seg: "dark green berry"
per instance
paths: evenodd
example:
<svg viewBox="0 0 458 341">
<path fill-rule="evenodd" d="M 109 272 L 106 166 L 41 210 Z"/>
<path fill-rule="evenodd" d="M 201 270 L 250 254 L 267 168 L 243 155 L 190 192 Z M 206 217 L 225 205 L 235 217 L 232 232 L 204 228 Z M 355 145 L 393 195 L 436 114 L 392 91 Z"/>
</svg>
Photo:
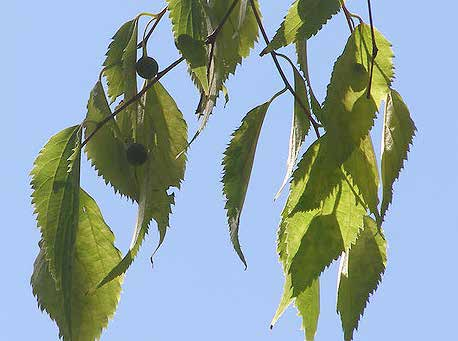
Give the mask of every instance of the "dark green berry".
<svg viewBox="0 0 458 341">
<path fill-rule="evenodd" d="M 148 158 L 148 152 L 145 146 L 139 143 L 132 143 L 128 145 L 126 152 L 127 159 L 129 163 L 135 166 L 139 166 L 145 163 Z"/>
<path fill-rule="evenodd" d="M 136 71 L 138 75 L 144 79 L 151 79 L 155 77 L 157 75 L 159 67 L 157 62 L 154 58 L 146 56 L 143 56 L 137 61 L 136 66 Z"/>
</svg>

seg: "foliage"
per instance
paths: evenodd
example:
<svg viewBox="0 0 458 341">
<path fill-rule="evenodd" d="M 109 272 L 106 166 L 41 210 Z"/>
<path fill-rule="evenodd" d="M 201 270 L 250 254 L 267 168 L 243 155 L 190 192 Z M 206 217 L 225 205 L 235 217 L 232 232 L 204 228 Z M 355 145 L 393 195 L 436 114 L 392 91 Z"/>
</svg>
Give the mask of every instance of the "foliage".
<svg viewBox="0 0 458 341">
<path fill-rule="evenodd" d="M 285 276 L 284 292 L 272 322 L 272 327 L 293 302 L 302 318 L 306 340 L 313 340 L 317 329 L 320 307 L 320 276 L 332 262 L 340 260 L 337 300 L 337 310 L 341 318 L 345 340 L 351 340 L 369 299 L 381 281 L 387 262 L 387 245 L 381 224 L 393 199 L 393 186 L 404 166 L 416 129 L 407 107 L 399 93 L 391 88 L 394 75 L 393 54 L 390 43 L 373 25 L 369 0 L 370 25 L 347 9 L 343 0 L 295 0 L 271 42 L 263 26 L 259 3 L 255 0 L 167 0 L 167 6 L 157 14 L 143 13 L 122 25 L 109 46 L 99 79 L 90 93 L 86 117 L 82 124 L 64 129 L 51 138 L 38 155 L 31 173 L 32 201 L 41 235 L 31 283 L 40 307 L 57 323 L 60 336 L 67 341 L 98 339 L 116 310 L 124 275 L 134 260 L 153 220 L 157 223 L 159 242 L 156 252 L 164 241 L 174 200 L 173 190 L 179 189 L 185 173 L 187 149 L 205 127 L 221 93 L 228 102 L 229 96 L 225 83 L 252 49 L 260 33 L 266 45 L 260 55 L 270 54 L 285 86 L 266 102 L 250 110 L 232 136 L 223 158 L 223 185 L 231 243 L 242 262 L 247 265 L 239 240 L 240 219 L 251 175 L 260 134 L 270 106 L 277 97 L 289 93 L 294 101 L 285 176 L 275 199 L 290 181 L 289 195 L 281 215 L 277 249 Z M 113 234 L 105 222 L 96 203 L 80 186 L 80 164 L 83 151 L 97 173 L 117 194 L 128 198 L 138 205 L 138 215 L 130 248 L 123 257 L 115 247 Z M 330 19 L 340 12 L 346 16 L 350 32 L 345 48 L 335 63 L 325 99 L 321 104 L 314 94 L 308 71 L 307 40 L 312 39 Z M 197 111 L 200 126 L 188 143 L 187 125 L 173 98 L 159 81 L 183 61 L 187 63 L 189 74 L 200 94 Z M 147 41 L 167 12 L 170 18 L 176 46 L 182 57 L 156 73 L 156 60 L 148 55 Z M 385 103 L 381 163 L 379 167 L 372 143 L 371 131 L 383 102 Z M 146 76 L 139 90 L 138 49 L 155 69 Z M 277 49 L 294 44 L 297 63 Z M 292 70 L 294 84 L 290 83 L 278 58 L 283 58 Z M 145 15 L 150 19 L 141 36 L 142 19 Z M 131 156 L 133 145 L 140 154 Z M 301 156 L 303 145 L 309 146 Z"/>
</svg>

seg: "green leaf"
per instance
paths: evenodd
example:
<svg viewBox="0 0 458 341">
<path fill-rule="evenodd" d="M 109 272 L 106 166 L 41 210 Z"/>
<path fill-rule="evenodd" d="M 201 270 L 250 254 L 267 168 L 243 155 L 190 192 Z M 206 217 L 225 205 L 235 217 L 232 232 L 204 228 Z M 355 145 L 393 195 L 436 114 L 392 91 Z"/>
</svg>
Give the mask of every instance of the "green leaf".
<svg viewBox="0 0 458 341">
<path fill-rule="evenodd" d="M 299 312 L 299 314 L 302 318 L 302 327 L 305 331 L 306 341 L 313 341 L 317 330 L 318 322 L 320 311 L 320 290 L 319 279 L 313 281 L 311 285 L 298 295 L 295 301 L 295 304 Z"/>
<path fill-rule="evenodd" d="M 128 163 L 126 155 L 126 145 L 115 120 L 111 120 L 104 125 L 88 142 L 86 146 L 85 151 L 92 164 L 97 171 L 99 176 L 102 176 L 106 183 L 110 183 L 113 187 L 115 191 L 127 196 L 133 200 L 139 201 L 139 187 L 135 178 L 134 167 Z M 84 136 L 88 137 L 103 119 L 112 114 L 108 104 L 101 82 L 99 80 L 92 90 L 88 104 L 88 111 L 85 123 L 86 128 Z"/>
<path fill-rule="evenodd" d="M 311 124 L 307 114 L 301 106 L 299 101 L 295 99 L 294 110 L 291 129 L 286 173 L 283 181 L 276 195 L 274 200 L 278 199 L 284 187 L 292 175 L 294 167 L 296 164 L 300 149 L 309 131 Z M 292 62 L 285 55 L 284 57 L 288 60 L 292 67 L 294 75 L 294 80 L 295 92 L 298 96 L 301 102 L 310 113 L 309 101 L 308 101 L 306 84 L 300 73 Z"/>
<path fill-rule="evenodd" d="M 354 331 L 358 326 L 359 320 L 363 313 L 370 296 L 376 289 L 381 280 L 385 269 L 387 258 L 386 254 L 387 248 L 385 239 L 379 230 L 375 221 L 369 217 L 365 217 L 364 222 L 364 227 L 355 244 L 350 250 L 342 259 L 339 274 L 337 309 L 341 317 L 343 327 L 346 341 L 352 340 Z"/>
<path fill-rule="evenodd" d="M 72 310 L 70 295 L 72 288 L 72 269 L 78 220 L 79 201 L 80 157 L 79 145 L 81 141 L 80 126 L 78 125 L 66 129 L 53 136 L 41 151 L 34 163 L 34 167 L 31 173 L 32 178 L 31 185 L 33 190 L 32 200 L 37 216 L 37 221 L 41 232 L 45 257 L 49 265 L 49 271 L 55 281 L 57 288 L 62 291 L 64 304 L 64 314 L 68 318 Z"/>
<path fill-rule="evenodd" d="M 352 182 L 357 188 L 370 211 L 379 219 L 378 205 L 379 203 L 378 193 L 379 181 L 379 176 L 377 163 L 372 142 L 370 135 L 368 135 L 362 141 L 359 147 L 354 151 L 350 157 L 344 164 L 344 169 L 351 176 Z"/>
<path fill-rule="evenodd" d="M 184 176 L 186 160 L 186 155 L 182 154 L 177 158 L 178 153 L 186 148 L 187 140 L 187 127 L 182 115 L 173 99 L 161 84 L 157 82 L 146 93 L 143 113 L 140 117 L 137 128 L 137 142 L 142 144 L 148 149 L 148 159 L 146 163 L 136 169 L 136 176 L 141 184 L 139 192 L 139 208 L 135 230 L 129 250 L 120 262 L 97 284 L 98 289 L 126 272 L 136 256 L 147 233 L 152 219 L 156 221 L 159 232 L 159 241 L 156 252 L 164 240 L 169 223 L 169 216 L 171 212 L 171 207 L 174 203 L 174 195 L 166 192 L 172 187 L 178 188 Z"/>
<path fill-rule="evenodd" d="M 121 289 L 121 278 L 113 282 L 91 295 L 86 294 L 88 290 L 100 280 L 101 275 L 119 261 L 120 253 L 114 246 L 114 235 L 106 224 L 96 203 L 87 193 L 81 189 L 79 199 L 79 216 L 74 255 L 71 270 L 72 289 L 70 295 L 72 309 L 69 320 L 65 315 L 65 301 L 63 291 L 57 288 L 49 269 L 49 263 L 46 258 L 43 242 L 40 242 L 40 252 L 34 264 L 34 270 L 31 280 L 34 294 L 37 298 L 40 308 L 46 310 L 52 319 L 56 321 L 59 328 L 59 333 L 65 340 L 78 341 L 94 340 L 99 338 L 103 328 L 107 326 L 109 320 L 113 315 L 119 300 Z"/>
<path fill-rule="evenodd" d="M 262 54 L 269 53 L 283 46 L 286 46 L 299 40 L 308 39 L 317 33 L 328 20 L 340 10 L 341 6 L 339 0 L 296 0 L 291 6 L 287 15 L 271 42 L 262 52 Z"/>
<path fill-rule="evenodd" d="M 393 75 L 392 53 L 389 42 L 376 30 L 375 36 L 379 52 L 375 61 L 371 97 L 367 99 L 368 73 L 372 57 L 372 48 L 371 31 L 368 25 L 362 24 L 357 27 L 349 38 L 343 53 L 336 62 L 321 113 L 321 120 L 327 133 L 323 139 L 321 146 L 301 201 L 300 210 L 308 210 L 317 208 L 322 201 L 326 199 L 338 183 L 338 174 L 342 165 L 361 144 L 361 142 L 368 134 L 373 125 L 377 110 L 377 106 L 385 96 L 389 89 Z"/>
<path fill-rule="evenodd" d="M 410 116 L 409 110 L 397 91 L 391 90 L 387 97 L 386 103 L 382 144 L 382 170 L 383 192 L 383 198 L 381 208 L 381 212 L 382 220 L 385 216 L 388 208 L 392 201 L 393 185 L 395 180 L 398 179 L 400 172 L 403 167 L 415 135 L 416 129 L 415 125 Z"/>
<path fill-rule="evenodd" d="M 208 53 L 207 48 L 204 42 L 208 34 L 207 21 L 205 15 L 205 10 L 200 0 L 167 0 L 171 20 L 175 39 L 177 47 L 187 62 L 191 73 L 199 88 L 208 94 L 208 82 L 207 75 Z"/>
<path fill-rule="evenodd" d="M 240 217 L 243 207 L 250 178 L 259 136 L 265 116 L 272 101 L 281 93 L 277 93 L 272 99 L 257 107 L 252 110 L 243 118 L 241 126 L 232 134 L 232 139 L 225 152 L 223 162 L 224 174 L 222 179 L 223 185 L 223 190 L 226 200 L 225 210 L 227 210 L 227 214 L 231 240 L 235 250 L 243 263 L 247 266 L 245 258 L 241 249 L 238 234 L 239 229 Z"/>
<path fill-rule="evenodd" d="M 138 20 L 134 19 L 124 24 L 116 33 L 107 51 L 107 58 L 103 64 L 104 68 L 103 73 L 107 79 L 108 87 L 108 95 L 113 103 L 119 96 L 124 95 L 124 100 L 128 100 L 134 97 L 137 93 L 137 77 L 136 72 L 137 50 Z M 135 117 L 137 108 L 136 105 L 131 105 L 124 111 L 117 115 L 116 119 L 122 133 L 125 138 L 131 137 L 132 131 L 131 118 Z"/>
<path fill-rule="evenodd" d="M 356 240 L 359 232 L 363 225 L 363 218 L 366 212 L 363 206 L 357 201 L 354 193 L 348 183 L 344 180 L 340 184 L 337 189 L 324 203 L 321 209 L 311 220 L 300 240 L 300 245 L 295 253 L 294 250 L 288 252 L 288 256 L 293 258 L 288 272 L 292 275 L 293 296 L 295 297 L 312 283 L 331 262 L 339 257 L 342 252 L 349 249 Z M 287 241 L 288 247 L 293 247 L 293 242 L 289 240 L 294 236 L 297 242 L 305 228 L 301 226 L 303 220 L 293 216 L 304 213 L 293 213 L 288 223 L 287 233 L 288 237 Z"/>
</svg>

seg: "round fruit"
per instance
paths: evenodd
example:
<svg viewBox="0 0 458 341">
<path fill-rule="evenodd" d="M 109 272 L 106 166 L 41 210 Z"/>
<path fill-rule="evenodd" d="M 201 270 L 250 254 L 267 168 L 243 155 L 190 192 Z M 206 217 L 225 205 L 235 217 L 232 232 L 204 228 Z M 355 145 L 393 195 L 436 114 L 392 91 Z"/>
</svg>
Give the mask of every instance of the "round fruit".
<svg viewBox="0 0 458 341">
<path fill-rule="evenodd" d="M 135 166 L 139 166 L 145 163 L 148 158 L 148 152 L 144 145 L 137 143 L 131 143 L 127 148 L 126 153 L 127 159 L 129 163 Z"/>
<path fill-rule="evenodd" d="M 138 75 L 144 79 L 151 79 L 157 75 L 159 67 L 157 62 L 154 58 L 146 56 L 143 56 L 137 61 L 136 66 L 136 71 Z"/>
</svg>

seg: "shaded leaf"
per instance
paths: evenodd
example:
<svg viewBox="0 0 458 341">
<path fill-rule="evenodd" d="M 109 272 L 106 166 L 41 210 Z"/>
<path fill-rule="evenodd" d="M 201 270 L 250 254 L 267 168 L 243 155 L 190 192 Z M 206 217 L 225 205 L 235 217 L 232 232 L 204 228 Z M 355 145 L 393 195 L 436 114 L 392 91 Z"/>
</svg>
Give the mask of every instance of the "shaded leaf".
<svg viewBox="0 0 458 341">
<path fill-rule="evenodd" d="M 99 176 L 102 176 L 106 183 L 110 183 L 113 187 L 115 191 L 127 196 L 133 200 L 139 201 L 139 187 L 134 175 L 134 167 L 128 163 L 126 155 L 126 144 L 123 138 L 115 120 L 111 120 L 104 125 L 88 142 L 86 146 L 85 151 L 92 164 L 97 171 Z M 106 117 L 111 115 L 111 111 L 107 102 L 101 82 L 98 81 L 92 90 L 88 104 L 88 111 L 85 123 L 86 128 L 85 135 L 87 137 L 92 133 L 99 123 Z"/>
<path fill-rule="evenodd" d="M 296 0 L 291 6 L 286 17 L 270 43 L 262 52 L 262 54 L 269 53 L 283 46 L 286 46 L 299 40 L 308 39 L 317 33 L 328 20 L 339 11 L 341 7 L 339 0 Z"/>
<path fill-rule="evenodd" d="M 283 181 L 275 197 L 276 200 L 292 175 L 294 167 L 296 164 L 300 149 L 310 128 L 311 124 L 307 114 L 301 106 L 299 101 L 295 99 L 294 110 L 291 129 L 286 173 Z M 291 61 L 287 58 L 292 67 L 294 75 L 294 82 L 295 92 L 299 97 L 301 102 L 307 109 L 310 113 L 309 101 L 308 101 L 306 84 L 300 73 Z"/>
<path fill-rule="evenodd" d="M 353 331 L 357 329 L 359 320 L 363 313 L 370 296 L 376 289 L 382 278 L 382 274 L 384 273 L 387 259 L 386 252 L 386 242 L 383 236 L 379 230 L 375 221 L 369 217 L 365 217 L 364 222 L 364 227 L 355 244 L 350 250 L 342 259 L 339 274 L 337 309 L 341 317 L 345 340 L 349 341 L 353 339 Z"/>
<path fill-rule="evenodd" d="M 405 161 L 416 132 L 416 127 L 410 116 L 409 110 L 399 94 L 395 90 L 391 90 L 386 101 L 385 115 L 383 131 L 382 148 L 382 170 L 383 192 L 383 198 L 381 208 L 381 215 L 383 219 L 392 200 L 393 190 L 393 183 L 398 178 Z"/>
<path fill-rule="evenodd" d="M 78 224 L 80 167 L 80 156 L 79 145 L 81 141 L 80 125 L 65 129 L 52 137 L 40 152 L 35 162 L 31 174 L 32 178 L 31 185 L 33 190 L 32 199 L 43 242 L 42 244 L 44 256 L 49 264 L 49 271 L 56 284 L 56 288 L 62 291 L 63 299 L 63 312 L 68 320 L 72 310 L 70 297 L 73 283 L 72 272 L 76 233 Z"/>
<path fill-rule="evenodd" d="M 75 247 L 71 273 L 72 285 L 70 296 L 72 309 L 69 320 L 64 314 L 65 304 L 63 292 L 57 288 L 49 270 L 49 264 L 45 256 L 45 249 L 40 241 L 40 252 L 34 264 L 34 270 L 31 280 L 34 294 L 37 298 L 40 308 L 47 311 L 50 316 L 57 324 L 59 328 L 59 333 L 65 340 L 78 341 L 94 340 L 99 338 L 103 328 L 107 326 L 109 319 L 113 316 L 120 297 L 122 278 L 118 279 L 92 295 L 88 295 L 87 291 L 99 281 L 101 276 L 119 261 L 120 253 L 114 246 L 114 237 L 111 231 L 104 221 L 100 211 L 94 200 L 85 192 L 81 189 L 79 199 L 79 216 Z"/>
<path fill-rule="evenodd" d="M 241 126 L 232 134 L 232 138 L 224 154 L 223 165 L 224 171 L 223 180 L 223 190 L 226 200 L 225 210 L 227 210 L 227 214 L 231 240 L 235 250 L 246 267 L 247 266 L 245 258 L 241 249 L 238 235 L 241 211 L 243 207 L 250 178 L 259 136 L 266 113 L 271 103 L 280 93 L 277 93 L 271 100 L 253 109 L 243 118 Z"/>
</svg>

